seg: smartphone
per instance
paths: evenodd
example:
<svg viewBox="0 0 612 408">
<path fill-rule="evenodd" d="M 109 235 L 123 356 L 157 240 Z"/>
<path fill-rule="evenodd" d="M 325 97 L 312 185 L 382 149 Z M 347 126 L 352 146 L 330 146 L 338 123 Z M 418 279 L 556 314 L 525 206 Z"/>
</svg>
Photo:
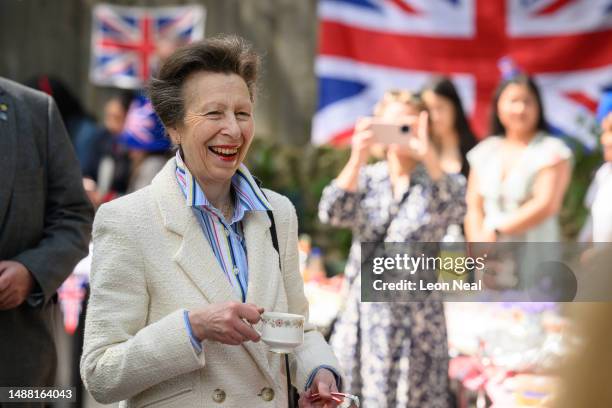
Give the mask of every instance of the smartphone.
<svg viewBox="0 0 612 408">
<path fill-rule="evenodd" d="M 411 137 L 415 136 L 416 119 L 408 116 L 407 118 L 393 122 L 376 120 L 372 121 L 370 128 L 374 136 L 374 140 L 378 143 L 386 145 L 395 144 L 408 144 Z"/>
</svg>

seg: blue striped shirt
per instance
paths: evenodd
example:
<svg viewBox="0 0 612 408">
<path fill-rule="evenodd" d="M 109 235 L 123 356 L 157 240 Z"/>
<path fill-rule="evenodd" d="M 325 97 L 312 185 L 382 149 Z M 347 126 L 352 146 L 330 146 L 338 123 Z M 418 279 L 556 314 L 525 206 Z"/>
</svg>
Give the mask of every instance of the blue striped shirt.
<svg viewBox="0 0 612 408">
<path fill-rule="evenodd" d="M 178 183 L 185 196 L 187 206 L 192 207 L 217 260 L 237 295 L 245 302 L 248 286 L 248 266 L 246 248 L 242 225 L 242 221 L 247 211 L 272 211 L 272 207 L 246 167 L 242 163 L 232 178 L 231 184 L 235 199 L 232 219 L 228 222 L 220 211 L 209 202 L 194 176 L 189 171 L 182 159 L 179 152 L 176 152 L 176 175 Z M 192 345 L 198 353 L 202 353 L 202 346 L 196 338 L 189 322 L 188 311 L 184 312 L 184 320 Z M 339 390 L 342 385 L 340 375 L 330 366 L 321 366 L 314 369 L 307 380 L 306 389 L 310 387 L 315 376 L 320 368 L 327 368 L 334 374 Z"/>
<path fill-rule="evenodd" d="M 177 151 L 176 158 L 176 175 L 178 183 L 186 198 L 186 205 L 192 208 L 220 266 L 238 297 L 245 303 L 248 286 L 248 267 L 246 245 L 244 239 L 242 220 L 248 211 L 265 211 L 273 209 L 270 204 L 246 167 L 242 163 L 232 178 L 231 183 L 234 199 L 234 210 L 231 220 L 226 220 L 219 209 L 215 208 L 207 199 L 204 192 L 197 182 L 196 178 L 192 175 Z"/>
</svg>

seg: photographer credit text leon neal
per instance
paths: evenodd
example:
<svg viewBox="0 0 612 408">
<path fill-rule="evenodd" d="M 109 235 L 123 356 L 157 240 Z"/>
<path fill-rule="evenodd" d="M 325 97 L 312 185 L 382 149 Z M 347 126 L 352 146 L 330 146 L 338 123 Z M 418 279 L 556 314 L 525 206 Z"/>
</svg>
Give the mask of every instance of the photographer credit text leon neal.
<svg viewBox="0 0 612 408">
<path fill-rule="evenodd" d="M 385 282 L 380 279 L 373 281 L 373 288 L 377 291 L 415 291 L 419 290 L 430 291 L 482 291 L 482 282 L 481 280 L 471 283 L 459 280 L 454 280 L 451 282 L 425 282 L 419 279 L 418 284 L 414 281 L 402 280 L 398 282 Z"/>
</svg>

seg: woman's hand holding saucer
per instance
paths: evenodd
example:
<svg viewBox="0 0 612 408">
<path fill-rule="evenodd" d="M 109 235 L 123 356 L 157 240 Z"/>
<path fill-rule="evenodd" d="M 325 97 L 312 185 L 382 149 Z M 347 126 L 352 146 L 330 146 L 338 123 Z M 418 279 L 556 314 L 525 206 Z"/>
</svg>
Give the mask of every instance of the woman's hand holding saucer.
<svg viewBox="0 0 612 408">
<path fill-rule="evenodd" d="M 252 341 L 256 342 L 260 340 L 259 334 L 248 323 L 255 324 L 259 322 L 264 309 L 252 304 L 245 304 L 237 302 L 225 302 L 211 305 L 198 309 L 189 312 L 189 320 L 195 335 L 200 341 L 207 340 L 229 345 L 239 345 L 247 341 Z"/>
</svg>

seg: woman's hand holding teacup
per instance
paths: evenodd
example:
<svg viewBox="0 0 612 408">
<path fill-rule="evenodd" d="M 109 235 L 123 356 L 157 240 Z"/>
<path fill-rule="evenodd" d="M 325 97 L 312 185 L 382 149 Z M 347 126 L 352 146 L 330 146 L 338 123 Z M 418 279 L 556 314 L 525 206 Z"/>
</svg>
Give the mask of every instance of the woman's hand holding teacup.
<svg viewBox="0 0 612 408">
<path fill-rule="evenodd" d="M 189 320 L 195 336 L 201 341 L 207 340 L 229 345 L 239 345 L 247 341 L 252 341 L 256 342 L 260 340 L 260 336 L 255 329 L 247 323 L 255 324 L 259 322 L 264 309 L 252 304 L 246 304 L 235 302 L 225 302 L 210 305 L 189 312 Z"/>
</svg>

